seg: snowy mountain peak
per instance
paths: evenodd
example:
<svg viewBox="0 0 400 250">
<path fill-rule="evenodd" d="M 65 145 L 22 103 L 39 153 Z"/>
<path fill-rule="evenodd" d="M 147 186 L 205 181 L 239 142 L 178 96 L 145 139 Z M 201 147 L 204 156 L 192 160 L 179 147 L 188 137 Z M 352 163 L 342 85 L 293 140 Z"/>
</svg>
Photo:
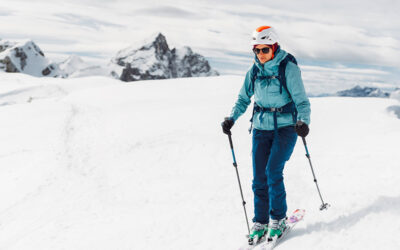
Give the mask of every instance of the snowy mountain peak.
<svg viewBox="0 0 400 250">
<path fill-rule="evenodd" d="M 164 55 L 168 55 L 170 52 L 165 36 L 161 33 L 157 33 L 157 35 L 153 36 L 142 41 L 145 44 L 138 46 L 134 45 L 124 49 L 118 52 L 117 54 L 111 61 L 121 66 L 126 66 L 127 62 L 134 60 L 135 57 L 140 56 L 146 56 L 151 57 L 155 56 L 154 60 L 158 60 L 162 59 Z M 148 51 L 151 53 L 144 54 L 144 52 Z"/>
<path fill-rule="evenodd" d="M 72 55 L 69 57 L 64 61 L 59 64 L 60 71 L 61 69 L 65 76 L 69 76 L 75 72 L 81 69 L 89 67 L 89 65 L 85 62 L 78 56 L 74 55 Z"/>
<path fill-rule="evenodd" d="M 84 62 L 81 57 L 74 55 L 69 56 L 64 62 L 61 63 L 66 64 L 75 65 L 80 64 L 84 64 Z"/>
<path fill-rule="evenodd" d="M 56 76 L 60 74 L 59 70 L 58 65 L 51 62 L 47 59 L 41 49 L 31 40 L 27 40 L 20 42 L 15 42 L 5 41 L 1 40 L 0 43 L 0 69 L 1 69 L 7 72 L 20 72 L 36 76 Z"/>
<path fill-rule="evenodd" d="M 162 33 L 158 33 L 158 34 L 155 38 L 150 44 L 145 45 L 140 49 L 143 50 L 154 48 L 157 55 L 163 55 L 169 52 L 170 51 L 166 38 Z"/>
<path fill-rule="evenodd" d="M 5 40 L 0 40 L 0 52 L 2 52 L 8 48 L 14 46 L 16 43 L 17 42 L 13 42 Z"/>
<path fill-rule="evenodd" d="M 184 77 L 193 77 L 218 75 L 218 71 L 212 70 L 207 60 L 202 56 L 193 52 L 190 47 L 178 48 L 180 49 L 174 48 L 171 50 L 164 35 L 160 33 L 158 33 L 153 40 L 138 48 L 130 47 L 120 51 L 112 60 L 111 62 L 119 66 L 123 67 L 120 74 L 113 72 L 113 74 L 119 76 L 117 77 L 124 81 L 129 81 L 155 79 L 162 79 Z"/>
</svg>

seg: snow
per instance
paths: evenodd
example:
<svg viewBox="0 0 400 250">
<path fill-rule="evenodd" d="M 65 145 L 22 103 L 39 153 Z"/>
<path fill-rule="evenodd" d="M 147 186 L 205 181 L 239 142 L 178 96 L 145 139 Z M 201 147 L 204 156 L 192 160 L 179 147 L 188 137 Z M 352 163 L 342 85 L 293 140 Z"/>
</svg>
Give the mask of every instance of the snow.
<svg viewBox="0 0 400 250">
<path fill-rule="evenodd" d="M 89 65 L 82 60 L 79 56 L 73 55 L 69 57 L 64 61 L 59 64 L 60 69 L 68 76 L 81 69 L 89 67 Z"/>
<path fill-rule="evenodd" d="M 69 77 L 73 78 L 78 77 L 97 76 L 111 76 L 111 72 L 117 67 L 112 67 L 108 68 L 103 66 L 88 66 L 90 67 L 82 68 L 72 73 Z"/>
<path fill-rule="evenodd" d="M 400 101 L 400 89 L 396 89 L 398 90 L 392 92 L 390 97 L 396 99 Z"/>
<path fill-rule="evenodd" d="M 237 249 L 247 240 L 244 236 L 247 232 L 240 195 L 227 136 L 221 132 L 220 121 L 231 111 L 244 77 L 230 76 L 144 81 L 128 83 L 105 77 L 89 77 L 65 79 L 37 78 L 22 74 L 8 74 L 0 72 L 0 125 L 0 249 Z M 285 167 L 285 180 L 289 210 L 305 208 L 306 216 L 280 245 L 278 249 L 383 249 L 400 249 L 400 219 L 399 156 L 400 120 L 392 113 L 386 111 L 387 107 L 399 104 L 396 99 L 370 98 L 327 97 L 310 99 L 312 107 L 311 132 L 307 139 L 308 146 L 316 175 L 324 200 L 332 205 L 327 211 L 319 211 L 320 202 L 301 140 L 297 144 L 292 157 Z M 249 114 L 249 110 L 232 128 L 234 147 L 248 212 L 250 219 L 252 214 L 251 169 L 251 138 L 247 133 Z"/>
<path fill-rule="evenodd" d="M 190 47 L 186 46 L 182 46 L 184 47 L 176 48 L 175 53 L 177 57 L 177 58 L 181 59 L 185 57 L 187 55 L 189 55 L 193 53 L 193 52 Z"/>
<path fill-rule="evenodd" d="M 129 50 L 133 48 L 131 47 L 128 48 L 123 50 L 117 53 L 117 54 L 112 60 L 112 62 L 117 63 L 117 58 L 123 58 L 123 62 L 126 63 L 131 63 L 131 67 L 138 68 L 140 71 L 140 73 L 144 73 L 150 69 L 153 64 L 157 63 L 158 60 L 155 56 L 155 49 L 151 48 L 147 50 L 139 50 L 139 47 L 134 50 Z M 158 75 L 163 75 L 163 71 L 159 70 Z M 157 75 L 157 73 L 154 74 Z"/>
<path fill-rule="evenodd" d="M 388 111 L 394 113 L 400 120 L 400 105 L 392 105 L 387 108 Z M 393 91 L 390 96 L 390 98 L 396 99 L 400 101 L 400 89 L 396 89 L 398 90 Z"/>
</svg>

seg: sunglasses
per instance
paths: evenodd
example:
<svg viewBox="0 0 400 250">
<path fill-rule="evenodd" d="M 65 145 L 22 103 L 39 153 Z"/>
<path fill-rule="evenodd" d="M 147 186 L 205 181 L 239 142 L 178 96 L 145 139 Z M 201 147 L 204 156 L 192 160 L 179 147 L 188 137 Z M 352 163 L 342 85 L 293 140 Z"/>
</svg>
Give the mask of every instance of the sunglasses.
<svg viewBox="0 0 400 250">
<path fill-rule="evenodd" d="M 263 54 L 268 54 L 270 52 L 271 48 L 267 47 L 265 47 L 261 49 L 257 48 L 254 48 L 253 51 L 254 53 L 259 54 L 262 50 Z"/>
</svg>

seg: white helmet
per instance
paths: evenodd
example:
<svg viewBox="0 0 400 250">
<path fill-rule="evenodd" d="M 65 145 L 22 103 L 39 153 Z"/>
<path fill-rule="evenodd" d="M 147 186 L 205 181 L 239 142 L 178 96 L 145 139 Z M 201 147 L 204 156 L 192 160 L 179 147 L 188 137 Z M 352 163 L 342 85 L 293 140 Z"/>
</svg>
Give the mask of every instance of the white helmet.
<svg viewBox="0 0 400 250">
<path fill-rule="evenodd" d="M 278 38 L 277 34 L 273 28 L 269 26 L 262 26 L 258 28 L 253 32 L 251 44 L 254 45 L 259 44 L 263 44 L 272 45 L 278 42 Z"/>
</svg>

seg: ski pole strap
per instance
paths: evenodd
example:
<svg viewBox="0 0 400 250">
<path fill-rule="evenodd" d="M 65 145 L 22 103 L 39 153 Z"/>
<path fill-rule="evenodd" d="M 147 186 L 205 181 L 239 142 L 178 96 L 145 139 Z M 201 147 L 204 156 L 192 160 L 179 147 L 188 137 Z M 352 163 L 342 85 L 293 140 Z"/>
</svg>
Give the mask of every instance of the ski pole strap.
<svg viewBox="0 0 400 250">
<path fill-rule="evenodd" d="M 277 135 L 278 127 L 277 118 L 277 114 L 280 113 L 290 113 L 292 114 L 293 122 L 296 123 L 297 121 L 297 111 L 295 105 L 293 101 L 292 101 L 279 108 L 269 107 L 263 107 L 259 105 L 256 103 L 254 103 L 253 113 L 252 117 L 250 121 L 251 122 L 251 126 L 249 130 L 249 133 L 251 133 L 251 130 L 253 122 L 253 118 L 255 113 L 260 113 L 259 119 L 261 123 L 263 119 L 263 115 L 266 111 L 268 113 L 273 113 L 274 123 L 274 132 L 276 137 Z"/>
<path fill-rule="evenodd" d="M 251 124 L 249 129 L 248 130 L 250 135 L 252 130 L 253 124 L 253 118 L 255 113 L 256 103 L 254 103 L 253 108 L 252 115 L 250 120 L 250 124 Z"/>
</svg>

